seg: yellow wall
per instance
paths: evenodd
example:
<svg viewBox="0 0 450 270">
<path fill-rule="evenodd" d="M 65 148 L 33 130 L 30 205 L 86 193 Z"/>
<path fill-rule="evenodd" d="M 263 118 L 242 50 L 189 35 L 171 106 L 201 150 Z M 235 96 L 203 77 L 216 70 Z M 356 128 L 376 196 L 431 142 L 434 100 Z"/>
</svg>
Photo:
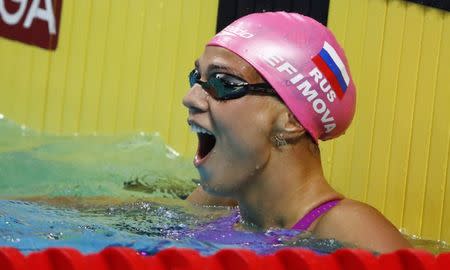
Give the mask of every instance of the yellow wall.
<svg viewBox="0 0 450 270">
<path fill-rule="evenodd" d="M 63 6 L 59 42 L 56 53 L 0 38 L 0 112 L 17 122 L 24 123 L 35 129 L 59 134 L 76 132 L 84 134 L 135 131 L 158 131 L 170 145 L 181 152 L 193 151 L 192 139 L 186 124 L 187 113 L 181 105 L 181 97 L 188 90 L 187 74 L 193 67 L 194 60 L 201 52 L 206 41 L 215 34 L 218 0 L 149 0 L 114 1 L 106 0 L 63 0 Z"/>
<path fill-rule="evenodd" d="M 330 0 L 329 25 L 345 48 L 357 88 L 357 111 L 353 124 L 345 136 L 333 142 L 323 144 L 324 162 L 327 174 L 335 187 L 351 197 L 368 202 L 379 209 L 400 228 L 405 228 L 408 233 L 418 235 L 428 239 L 441 239 L 450 241 L 450 165 L 449 155 L 450 127 L 450 44 L 450 13 L 400 0 Z"/>
<path fill-rule="evenodd" d="M 358 91 L 358 105 L 354 122 L 347 134 L 333 142 L 321 144 L 325 171 L 333 186 L 350 197 L 368 202 L 382 211 L 398 226 L 424 238 L 450 240 L 450 183 L 449 160 L 450 122 L 450 87 L 446 80 L 450 73 L 450 13 L 398 0 L 330 0 L 329 25 L 346 50 Z M 186 77 L 207 39 L 214 34 L 218 0 L 151 0 L 112 1 L 108 0 L 64 0 L 59 45 L 55 53 L 0 38 L 0 112 L 8 117 L 37 129 L 59 134 L 76 132 L 84 134 L 135 131 L 158 131 L 170 145 L 180 152 L 191 154 L 196 144 L 185 123 L 186 111 L 179 103 L 188 86 Z"/>
</svg>

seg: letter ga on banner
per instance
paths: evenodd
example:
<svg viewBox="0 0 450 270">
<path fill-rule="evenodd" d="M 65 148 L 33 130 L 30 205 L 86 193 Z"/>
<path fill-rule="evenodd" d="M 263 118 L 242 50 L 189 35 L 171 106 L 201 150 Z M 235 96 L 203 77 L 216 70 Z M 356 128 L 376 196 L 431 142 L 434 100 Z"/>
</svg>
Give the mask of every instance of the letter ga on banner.
<svg viewBox="0 0 450 270">
<path fill-rule="evenodd" d="M 0 36 L 10 39 L 33 45 L 50 50 L 55 50 L 57 46 L 61 12 L 62 6 L 62 0 L 0 0 Z"/>
</svg>

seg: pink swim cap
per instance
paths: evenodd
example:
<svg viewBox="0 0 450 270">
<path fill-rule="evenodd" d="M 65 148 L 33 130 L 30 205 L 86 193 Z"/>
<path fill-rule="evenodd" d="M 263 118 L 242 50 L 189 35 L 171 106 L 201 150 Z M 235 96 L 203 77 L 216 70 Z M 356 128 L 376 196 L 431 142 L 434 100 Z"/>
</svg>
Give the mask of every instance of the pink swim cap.
<svg viewBox="0 0 450 270">
<path fill-rule="evenodd" d="M 333 35 L 326 27 L 311 18 L 294 13 L 278 12 L 268 12 L 251 14 L 236 20 L 216 35 L 207 45 L 223 47 L 235 53 L 244 59 L 250 64 L 269 82 L 301 124 L 305 127 L 315 140 L 328 140 L 342 135 L 352 121 L 355 109 L 355 86 L 351 76 L 346 56 Z"/>
</svg>

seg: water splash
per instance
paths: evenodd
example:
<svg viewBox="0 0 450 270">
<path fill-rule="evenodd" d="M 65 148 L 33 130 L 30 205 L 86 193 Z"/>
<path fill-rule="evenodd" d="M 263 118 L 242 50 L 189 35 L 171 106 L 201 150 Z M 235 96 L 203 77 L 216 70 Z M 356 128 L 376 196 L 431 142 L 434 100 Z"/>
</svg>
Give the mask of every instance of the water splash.
<svg viewBox="0 0 450 270">
<path fill-rule="evenodd" d="M 198 176 L 190 160 L 184 159 L 173 149 L 167 146 L 159 135 L 146 133 L 110 136 L 54 136 L 23 128 L 8 119 L 0 119 L 0 198 L 19 198 L 34 196 L 79 196 L 152 197 L 184 198 L 197 186 L 191 181 Z"/>
</svg>

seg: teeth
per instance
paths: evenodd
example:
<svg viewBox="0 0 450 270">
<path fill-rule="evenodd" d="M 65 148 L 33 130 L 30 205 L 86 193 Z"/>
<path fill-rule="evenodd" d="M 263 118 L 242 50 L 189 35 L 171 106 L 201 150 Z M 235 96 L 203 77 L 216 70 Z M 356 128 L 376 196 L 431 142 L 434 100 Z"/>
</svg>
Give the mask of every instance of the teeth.
<svg viewBox="0 0 450 270">
<path fill-rule="evenodd" d="M 198 133 L 202 133 L 210 135 L 214 135 L 211 132 L 201 127 L 194 124 L 191 124 L 191 131 Z"/>
</svg>

